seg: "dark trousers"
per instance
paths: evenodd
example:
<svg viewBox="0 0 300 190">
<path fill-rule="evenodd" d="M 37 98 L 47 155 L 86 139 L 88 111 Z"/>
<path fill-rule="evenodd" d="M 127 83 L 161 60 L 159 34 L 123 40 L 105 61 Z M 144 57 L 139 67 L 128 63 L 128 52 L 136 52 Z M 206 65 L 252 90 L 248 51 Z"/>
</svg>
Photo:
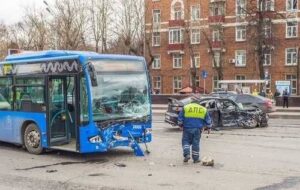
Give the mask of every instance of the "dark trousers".
<svg viewBox="0 0 300 190">
<path fill-rule="evenodd" d="M 283 100 L 283 109 L 286 105 L 287 109 L 289 107 L 288 102 L 288 97 L 284 97 Z"/>
<path fill-rule="evenodd" d="M 182 139 L 183 155 L 184 157 L 188 155 L 190 155 L 190 148 L 192 145 L 192 156 L 193 160 L 199 160 L 200 144 L 201 133 L 201 129 L 197 128 L 184 128 L 183 131 Z"/>
</svg>

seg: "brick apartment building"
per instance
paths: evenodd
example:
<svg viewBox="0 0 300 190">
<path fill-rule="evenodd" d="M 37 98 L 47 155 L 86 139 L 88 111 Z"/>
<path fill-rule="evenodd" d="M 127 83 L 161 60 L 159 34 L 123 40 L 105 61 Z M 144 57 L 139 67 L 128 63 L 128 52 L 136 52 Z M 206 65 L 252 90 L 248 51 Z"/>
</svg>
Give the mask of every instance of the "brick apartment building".
<svg viewBox="0 0 300 190">
<path fill-rule="evenodd" d="M 146 40 L 150 40 L 152 54 L 155 58 L 152 64 L 150 71 L 152 78 L 153 91 L 163 94 L 170 94 L 177 93 L 182 89 L 192 85 L 191 69 L 196 67 L 196 85 L 203 89 L 204 81 L 201 76 L 203 69 L 208 73 L 205 83 L 206 90 L 210 92 L 214 89 L 220 87 L 217 82 L 222 74 L 223 80 L 246 80 L 263 79 L 268 80 L 267 88 L 275 92 L 275 81 L 287 80 L 291 81 L 291 91 L 293 95 L 299 95 L 299 80 L 298 54 L 300 46 L 299 25 L 300 19 L 299 0 L 146 0 Z M 258 51 L 263 52 L 258 55 Z"/>
</svg>

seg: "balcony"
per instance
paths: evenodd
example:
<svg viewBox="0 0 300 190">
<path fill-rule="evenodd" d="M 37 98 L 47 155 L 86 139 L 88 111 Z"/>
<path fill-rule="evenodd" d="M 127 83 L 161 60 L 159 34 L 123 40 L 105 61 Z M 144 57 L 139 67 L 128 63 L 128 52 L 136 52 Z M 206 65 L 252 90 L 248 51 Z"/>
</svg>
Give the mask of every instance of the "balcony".
<svg viewBox="0 0 300 190">
<path fill-rule="evenodd" d="M 212 41 L 211 45 L 213 50 L 221 49 L 222 45 L 222 41 Z"/>
<path fill-rule="evenodd" d="M 256 17 L 259 19 L 261 17 L 264 19 L 268 19 L 266 18 L 270 19 L 274 19 L 276 16 L 276 12 L 274 11 L 268 10 L 264 10 L 266 11 L 259 11 L 256 13 Z"/>
<path fill-rule="evenodd" d="M 169 20 L 169 27 L 173 27 L 184 26 L 185 24 L 184 20 Z"/>
<path fill-rule="evenodd" d="M 184 44 L 182 43 L 178 44 L 168 44 L 168 54 L 175 53 L 176 53 L 184 54 Z"/>
<path fill-rule="evenodd" d="M 209 16 L 208 20 L 210 24 L 224 23 L 225 21 L 225 16 L 223 15 L 217 15 L 213 16 Z"/>
</svg>

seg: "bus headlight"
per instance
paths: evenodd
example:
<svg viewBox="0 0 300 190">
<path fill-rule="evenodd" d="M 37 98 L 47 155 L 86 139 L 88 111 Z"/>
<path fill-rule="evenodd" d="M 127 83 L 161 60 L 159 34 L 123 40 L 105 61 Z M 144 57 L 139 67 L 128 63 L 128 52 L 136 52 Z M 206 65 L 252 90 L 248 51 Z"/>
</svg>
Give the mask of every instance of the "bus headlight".
<svg viewBox="0 0 300 190">
<path fill-rule="evenodd" d="M 152 129 L 150 128 L 146 128 L 145 131 L 146 136 L 147 134 L 151 134 L 152 133 Z"/>
<path fill-rule="evenodd" d="M 90 138 L 89 137 L 89 142 L 92 143 L 101 143 L 102 141 L 100 136 L 98 135 Z"/>
</svg>

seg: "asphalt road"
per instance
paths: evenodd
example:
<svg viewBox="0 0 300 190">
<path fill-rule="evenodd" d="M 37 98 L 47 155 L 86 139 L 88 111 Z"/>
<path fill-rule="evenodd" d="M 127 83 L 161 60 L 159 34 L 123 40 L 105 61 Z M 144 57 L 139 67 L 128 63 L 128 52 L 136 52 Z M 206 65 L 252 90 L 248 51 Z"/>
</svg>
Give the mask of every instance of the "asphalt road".
<svg viewBox="0 0 300 190">
<path fill-rule="evenodd" d="M 0 142 L 0 189 L 25 189 L 144 189 L 200 189 L 245 190 L 249 189 L 262 190 L 300 189 L 300 120 L 270 120 L 270 126 L 266 128 L 250 129 L 240 129 L 221 131 L 214 131 L 207 138 L 207 134 L 202 134 L 201 147 L 201 156 L 211 156 L 215 161 L 215 167 L 207 167 L 194 163 L 183 164 L 181 149 L 181 132 L 177 129 L 165 124 L 162 116 L 154 116 L 153 141 L 149 146 L 152 152 L 147 157 L 135 157 L 129 148 L 114 150 L 108 153 L 83 155 L 66 152 L 52 151 L 38 156 L 29 154 L 20 147 Z"/>
</svg>

